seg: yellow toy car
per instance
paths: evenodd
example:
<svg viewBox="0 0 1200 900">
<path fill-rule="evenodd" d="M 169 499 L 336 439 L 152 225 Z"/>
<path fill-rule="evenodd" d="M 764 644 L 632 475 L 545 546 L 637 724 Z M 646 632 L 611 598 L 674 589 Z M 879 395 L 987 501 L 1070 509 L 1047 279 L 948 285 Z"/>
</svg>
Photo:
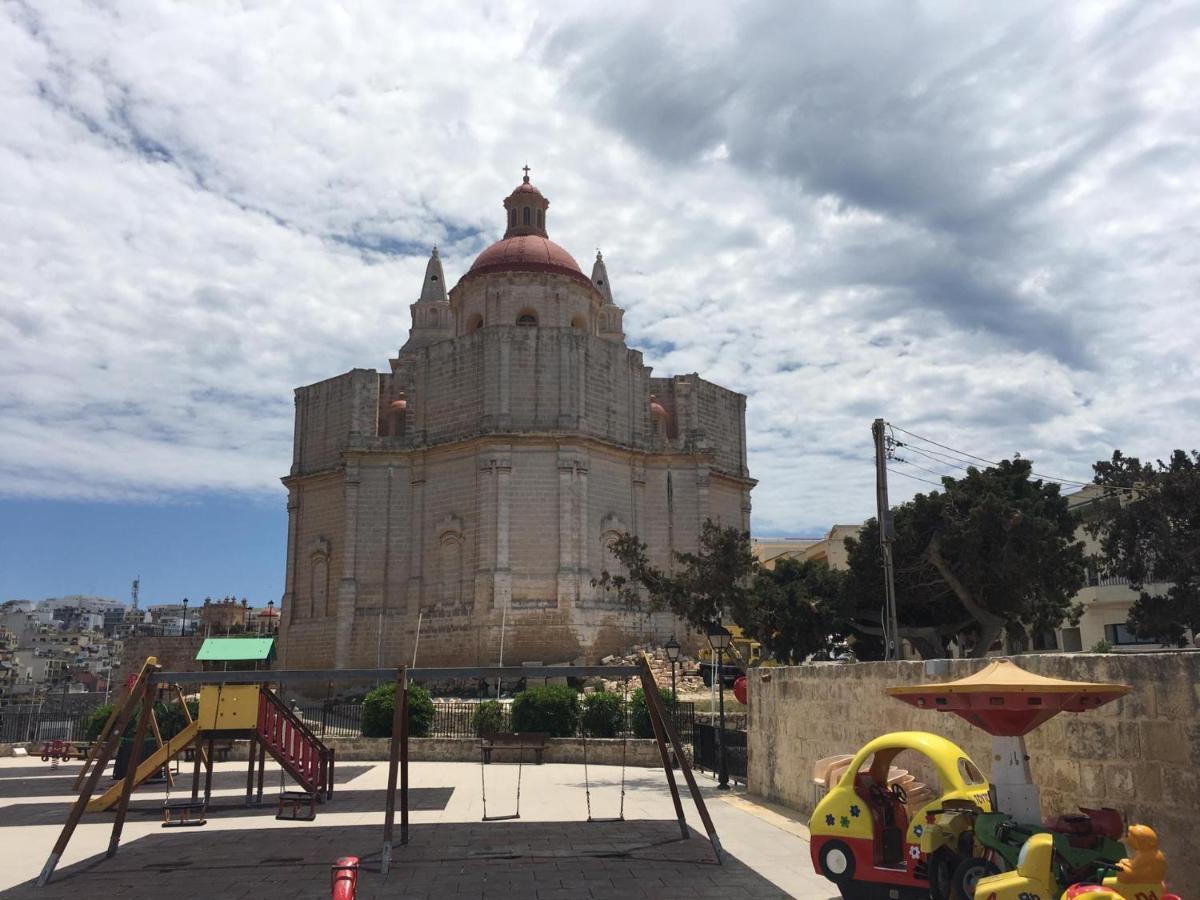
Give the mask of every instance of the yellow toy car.
<svg viewBox="0 0 1200 900">
<path fill-rule="evenodd" d="M 846 766 L 843 774 L 815 809 L 809 824 L 813 867 L 840 888 L 843 898 L 886 898 L 892 900 L 930 897 L 930 857 L 945 847 L 956 851 L 973 840 L 970 831 L 974 813 L 991 811 L 989 784 L 963 749 L 945 738 L 925 732 L 896 732 L 878 738 L 863 746 Z M 920 755 L 913 763 L 926 782 L 919 781 L 917 775 L 892 764 L 907 750 Z"/>
</svg>

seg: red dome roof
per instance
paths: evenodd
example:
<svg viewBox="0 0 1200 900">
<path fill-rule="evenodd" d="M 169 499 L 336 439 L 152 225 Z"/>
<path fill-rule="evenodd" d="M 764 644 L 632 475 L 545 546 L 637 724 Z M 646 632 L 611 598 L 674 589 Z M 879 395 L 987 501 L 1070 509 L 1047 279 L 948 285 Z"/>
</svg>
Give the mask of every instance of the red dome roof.
<svg viewBox="0 0 1200 900">
<path fill-rule="evenodd" d="M 563 248 L 547 238 L 535 235 L 522 235 L 502 239 L 486 249 L 478 256 L 467 273 L 467 277 L 491 272 L 512 271 L 540 271 L 564 274 L 581 280 L 590 285 L 590 280 L 583 274 L 574 258 Z"/>
</svg>

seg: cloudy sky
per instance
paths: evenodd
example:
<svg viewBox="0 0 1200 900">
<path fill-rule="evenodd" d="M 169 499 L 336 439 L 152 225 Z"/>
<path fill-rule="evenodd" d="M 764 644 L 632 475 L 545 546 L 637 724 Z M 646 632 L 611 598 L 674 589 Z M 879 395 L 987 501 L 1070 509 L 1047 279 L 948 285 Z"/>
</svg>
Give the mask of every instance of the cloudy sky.
<svg viewBox="0 0 1200 900">
<path fill-rule="evenodd" d="M 0 0 L 0 523 L 12 536 L 0 554 L 0 599 L 87 590 L 119 595 L 138 568 L 163 599 L 189 592 L 279 596 L 285 525 L 280 477 L 290 464 L 292 389 L 359 365 L 384 368 L 404 338 L 429 247 L 437 242 L 453 281 L 503 229 L 500 204 L 527 160 L 552 205 L 551 234 L 584 264 L 602 246 L 630 339 L 659 374 L 694 371 L 746 394 L 757 534 L 814 534 L 873 512 L 870 423 L 874 416 L 987 459 L 1022 452 L 1044 473 L 1080 480 L 1115 447 L 1149 457 L 1197 444 L 1200 131 L 1200 5 L 1183 3 L 798 3 L 627 5 L 266 2 L 192 4 Z M 923 470 L 897 464 L 892 497 L 903 500 L 948 467 L 922 456 Z"/>
</svg>

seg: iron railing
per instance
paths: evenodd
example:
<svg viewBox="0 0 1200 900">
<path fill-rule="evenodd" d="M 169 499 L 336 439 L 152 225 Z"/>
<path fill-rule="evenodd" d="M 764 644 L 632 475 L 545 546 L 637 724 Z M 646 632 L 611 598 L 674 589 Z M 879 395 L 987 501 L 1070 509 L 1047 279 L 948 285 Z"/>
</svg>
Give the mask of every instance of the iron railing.
<svg viewBox="0 0 1200 900">
<path fill-rule="evenodd" d="M 718 774 L 720 767 L 720 758 L 717 733 L 721 733 L 727 773 L 732 780 L 746 784 L 748 764 L 747 747 L 747 732 L 728 728 L 722 732 L 717 725 L 702 723 L 695 723 L 692 742 L 694 767 Z"/>
</svg>

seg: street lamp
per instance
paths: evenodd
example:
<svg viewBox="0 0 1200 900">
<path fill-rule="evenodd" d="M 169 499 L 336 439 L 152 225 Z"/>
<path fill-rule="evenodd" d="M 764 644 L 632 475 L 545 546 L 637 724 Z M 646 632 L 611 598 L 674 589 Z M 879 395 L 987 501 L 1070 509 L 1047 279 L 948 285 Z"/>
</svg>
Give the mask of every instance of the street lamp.
<svg viewBox="0 0 1200 900">
<path fill-rule="evenodd" d="M 673 710 L 677 705 L 676 676 L 676 666 L 680 656 L 681 647 L 673 635 L 666 643 L 664 647 L 667 657 L 671 664 L 671 677 Z"/>
<path fill-rule="evenodd" d="M 186 635 L 187 613 L 187 609 L 189 600 L 185 597 L 182 602 L 183 606 L 183 613 L 180 636 L 182 637 Z"/>
<path fill-rule="evenodd" d="M 708 627 L 707 638 L 716 658 L 715 674 L 718 680 L 719 703 L 718 752 L 719 780 L 718 778 L 718 790 L 729 790 L 728 772 L 724 748 L 725 715 L 724 708 L 723 655 L 730 645 L 732 634 L 718 622 L 714 622 Z"/>
</svg>

